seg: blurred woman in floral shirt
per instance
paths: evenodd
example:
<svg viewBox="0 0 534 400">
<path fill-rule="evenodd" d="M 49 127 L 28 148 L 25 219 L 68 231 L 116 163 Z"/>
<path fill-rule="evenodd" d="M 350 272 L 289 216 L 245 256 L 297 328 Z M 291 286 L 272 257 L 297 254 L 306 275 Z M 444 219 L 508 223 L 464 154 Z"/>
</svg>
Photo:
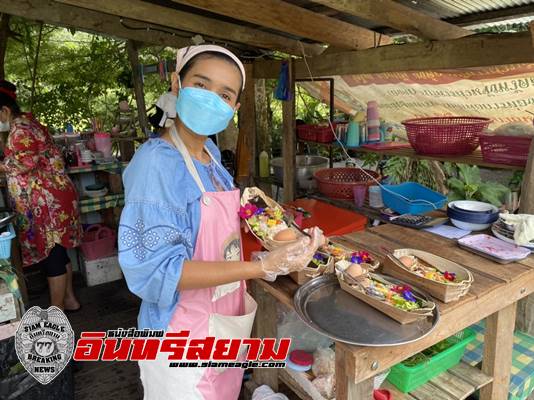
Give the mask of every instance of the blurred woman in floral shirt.
<svg viewBox="0 0 534 400">
<path fill-rule="evenodd" d="M 78 198 L 75 187 L 65 171 L 62 155 L 54 143 L 46 128 L 29 114 L 22 113 L 16 101 L 16 87 L 8 81 L 0 81 L 0 123 L 9 128 L 9 134 L 5 149 L 5 159 L 1 169 L 6 173 L 11 204 L 13 209 L 18 213 L 17 224 L 17 234 L 21 247 L 24 266 L 38 264 L 47 276 L 50 292 L 51 304 L 67 311 L 74 311 L 80 308 L 72 287 L 72 270 L 66 248 L 78 247 L 81 240 L 82 231 L 79 219 Z"/>
</svg>

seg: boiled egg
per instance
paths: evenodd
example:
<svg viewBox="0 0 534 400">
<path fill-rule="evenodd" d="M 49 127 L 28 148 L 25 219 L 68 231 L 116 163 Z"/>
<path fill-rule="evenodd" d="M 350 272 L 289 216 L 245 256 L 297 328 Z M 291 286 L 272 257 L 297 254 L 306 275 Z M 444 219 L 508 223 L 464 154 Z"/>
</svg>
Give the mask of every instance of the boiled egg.
<svg viewBox="0 0 534 400">
<path fill-rule="evenodd" d="M 361 276 L 363 273 L 364 272 L 362 268 L 359 264 L 352 264 L 346 271 L 349 275 L 355 278 Z"/>
<path fill-rule="evenodd" d="M 284 229 L 277 233 L 273 238 L 274 240 L 279 241 L 287 241 L 287 242 L 291 241 L 295 241 L 297 238 L 297 236 L 294 230 L 290 229 Z"/>
<path fill-rule="evenodd" d="M 412 268 L 416 262 L 415 258 L 411 256 L 401 256 L 400 258 L 399 256 L 399 260 L 405 267 L 409 268 Z"/>
</svg>

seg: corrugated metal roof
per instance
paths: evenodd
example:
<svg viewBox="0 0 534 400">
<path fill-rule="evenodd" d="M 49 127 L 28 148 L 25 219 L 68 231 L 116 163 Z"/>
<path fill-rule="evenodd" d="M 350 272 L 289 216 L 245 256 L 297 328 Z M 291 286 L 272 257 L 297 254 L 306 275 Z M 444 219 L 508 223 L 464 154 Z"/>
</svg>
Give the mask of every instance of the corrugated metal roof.
<svg viewBox="0 0 534 400">
<path fill-rule="evenodd" d="M 396 0 L 398 2 L 440 18 L 445 19 L 497 10 L 518 7 L 523 5 L 534 4 L 533 0 Z"/>
</svg>

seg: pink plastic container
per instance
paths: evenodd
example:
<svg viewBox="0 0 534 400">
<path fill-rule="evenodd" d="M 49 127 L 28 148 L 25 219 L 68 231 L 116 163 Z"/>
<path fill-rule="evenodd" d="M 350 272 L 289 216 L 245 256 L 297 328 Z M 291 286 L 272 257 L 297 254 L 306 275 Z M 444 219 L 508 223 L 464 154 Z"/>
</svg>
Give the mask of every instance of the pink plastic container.
<svg viewBox="0 0 534 400">
<path fill-rule="evenodd" d="M 105 226 L 99 224 L 95 224 L 88 227 L 84 233 L 81 245 L 81 250 L 86 260 L 93 260 L 107 257 L 113 255 L 115 252 L 116 235 L 113 230 Z"/>
<path fill-rule="evenodd" d="M 95 146 L 97 151 L 102 152 L 105 158 L 109 158 L 113 155 L 111 153 L 112 151 L 112 146 L 111 137 L 110 133 L 104 132 L 95 132 L 94 134 Z"/>
<path fill-rule="evenodd" d="M 354 201 L 355 205 L 359 208 L 363 207 L 368 191 L 368 186 L 366 185 L 357 185 L 353 187 Z"/>
</svg>

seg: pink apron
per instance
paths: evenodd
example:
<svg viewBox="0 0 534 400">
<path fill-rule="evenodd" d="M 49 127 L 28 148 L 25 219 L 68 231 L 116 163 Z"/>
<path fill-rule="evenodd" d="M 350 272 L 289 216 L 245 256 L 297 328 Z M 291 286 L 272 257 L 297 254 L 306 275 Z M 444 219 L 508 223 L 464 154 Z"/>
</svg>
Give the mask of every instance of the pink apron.
<svg viewBox="0 0 534 400">
<path fill-rule="evenodd" d="M 167 331 L 175 332 L 190 330 L 190 339 L 211 336 L 219 338 L 248 338 L 250 334 L 257 307 L 256 303 L 246 291 L 245 281 L 239 281 L 215 287 L 181 291 L 178 304 Z M 206 192 L 188 151 L 173 126 L 171 130 L 171 136 L 174 144 L 181 153 L 188 169 L 202 193 L 201 201 L 200 226 L 192 260 L 205 261 L 241 261 L 240 224 L 238 213 L 240 201 L 239 189 L 223 192 Z M 211 368 L 170 368 L 166 355 L 160 355 L 157 361 L 139 362 L 144 391 L 144 400 L 174 399 L 187 400 L 236 400 L 239 395 L 244 371 L 240 368 L 230 368 L 223 370 Z M 222 168 L 217 162 L 210 154 L 217 167 Z"/>
</svg>

